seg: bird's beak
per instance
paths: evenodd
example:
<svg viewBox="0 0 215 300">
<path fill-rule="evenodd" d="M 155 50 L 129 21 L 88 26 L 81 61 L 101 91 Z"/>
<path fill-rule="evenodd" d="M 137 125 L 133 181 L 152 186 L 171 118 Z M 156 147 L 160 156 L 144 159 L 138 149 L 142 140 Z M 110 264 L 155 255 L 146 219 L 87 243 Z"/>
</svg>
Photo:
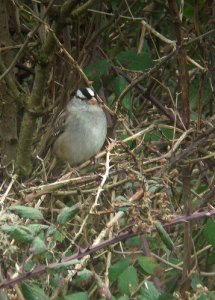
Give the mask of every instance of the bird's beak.
<svg viewBox="0 0 215 300">
<path fill-rule="evenodd" d="M 97 99 L 94 97 L 92 97 L 88 102 L 89 104 L 94 105 L 97 103 Z"/>
</svg>

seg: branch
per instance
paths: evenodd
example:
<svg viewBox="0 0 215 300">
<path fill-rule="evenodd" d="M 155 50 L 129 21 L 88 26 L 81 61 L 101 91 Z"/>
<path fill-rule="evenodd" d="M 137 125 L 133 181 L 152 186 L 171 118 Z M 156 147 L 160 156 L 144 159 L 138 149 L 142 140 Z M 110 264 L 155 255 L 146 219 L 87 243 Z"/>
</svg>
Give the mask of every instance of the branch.
<svg viewBox="0 0 215 300">
<path fill-rule="evenodd" d="M 189 128 L 190 120 L 189 92 L 189 78 L 187 57 L 186 50 L 184 46 L 184 41 L 182 27 L 182 18 L 179 13 L 179 8 L 178 8 L 176 0 L 168 0 L 170 11 L 172 16 L 176 34 L 177 42 L 180 47 L 177 58 L 178 62 L 179 78 L 181 92 L 181 96 L 182 104 L 181 102 L 182 119 L 184 124 L 187 129 Z M 190 224 L 185 224 L 184 229 L 184 262 L 182 276 L 182 283 L 181 281 L 182 289 L 182 294 L 184 295 L 184 299 L 188 299 L 187 297 L 187 293 L 190 289 L 191 279 L 189 274 L 191 269 L 191 260 L 192 242 L 191 229 Z M 182 199 L 184 207 L 184 211 L 188 216 L 192 210 L 191 191 L 190 193 L 191 179 L 192 171 L 190 166 L 185 166 L 182 171 L 182 180 L 183 184 L 182 195 Z"/>
<path fill-rule="evenodd" d="M 135 236 L 139 236 L 140 234 L 144 234 L 144 232 L 138 232 L 126 231 L 111 239 L 102 242 L 93 246 L 89 247 L 86 249 L 79 249 L 76 253 L 71 256 L 62 259 L 62 263 L 74 261 L 72 260 L 80 259 L 88 255 L 95 253 L 95 252 L 108 247 L 115 244 L 128 239 Z M 43 265 L 36 267 L 34 270 L 27 272 L 21 274 L 15 278 L 3 280 L 0 284 L 0 289 L 9 287 L 19 283 L 31 277 L 40 276 L 46 272 L 52 269 L 53 270 L 61 265 L 61 263 L 52 263 L 46 266 Z M 179 224 L 183 224 L 189 222 L 201 219 L 207 217 L 207 218 L 211 217 L 215 215 L 215 210 L 214 208 L 211 210 L 199 212 L 195 212 L 188 216 L 183 215 L 176 218 L 162 225 L 166 229 Z M 154 224 L 148 230 L 147 228 L 147 233 L 156 231 Z"/>
</svg>

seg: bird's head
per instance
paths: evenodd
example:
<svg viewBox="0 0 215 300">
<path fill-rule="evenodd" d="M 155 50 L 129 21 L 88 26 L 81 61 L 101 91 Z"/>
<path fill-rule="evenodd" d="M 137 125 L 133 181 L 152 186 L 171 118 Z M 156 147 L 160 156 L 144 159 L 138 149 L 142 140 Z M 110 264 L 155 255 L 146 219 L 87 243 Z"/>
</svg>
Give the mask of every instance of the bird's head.
<svg viewBox="0 0 215 300">
<path fill-rule="evenodd" d="M 82 100 L 82 101 L 86 101 L 90 104 L 95 104 L 97 103 L 96 92 L 91 88 L 87 87 L 83 87 L 83 88 L 78 89 L 75 96 L 76 98 Z"/>
</svg>

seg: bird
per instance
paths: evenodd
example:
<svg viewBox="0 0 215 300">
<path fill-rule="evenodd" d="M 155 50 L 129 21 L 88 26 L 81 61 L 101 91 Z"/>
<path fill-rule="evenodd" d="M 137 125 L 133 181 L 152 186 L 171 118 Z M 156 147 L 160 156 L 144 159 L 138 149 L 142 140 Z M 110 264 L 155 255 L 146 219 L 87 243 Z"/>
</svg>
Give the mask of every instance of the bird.
<svg viewBox="0 0 215 300">
<path fill-rule="evenodd" d="M 65 110 L 60 114 L 55 123 L 53 133 L 55 140 L 53 144 L 53 151 L 55 156 L 59 161 L 68 163 L 71 167 L 75 167 L 91 158 L 100 151 L 105 141 L 107 133 L 107 121 L 105 113 L 99 105 L 96 92 L 92 88 L 86 87 L 78 89 L 74 97 L 68 103 Z"/>
</svg>

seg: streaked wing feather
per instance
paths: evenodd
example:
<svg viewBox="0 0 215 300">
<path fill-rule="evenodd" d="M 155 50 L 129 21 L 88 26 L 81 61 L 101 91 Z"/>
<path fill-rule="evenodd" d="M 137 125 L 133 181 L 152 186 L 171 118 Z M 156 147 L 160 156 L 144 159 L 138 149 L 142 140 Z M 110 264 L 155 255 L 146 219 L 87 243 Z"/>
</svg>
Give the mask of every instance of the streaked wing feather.
<svg viewBox="0 0 215 300">
<path fill-rule="evenodd" d="M 53 130 L 52 135 L 57 138 L 60 134 L 64 132 L 65 126 L 65 122 L 68 115 L 68 112 L 64 110 L 64 111 L 61 112 L 58 117 L 54 125 L 54 129 Z"/>
<path fill-rule="evenodd" d="M 53 129 L 49 138 L 46 145 L 48 149 L 49 148 L 52 147 L 54 144 L 59 135 L 63 133 L 65 128 L 65 124 L 66 118 L 68 114 L 69 113 L 65 110 L 63 110 L 59 115 L 53 125 Z"/>
</svg>

